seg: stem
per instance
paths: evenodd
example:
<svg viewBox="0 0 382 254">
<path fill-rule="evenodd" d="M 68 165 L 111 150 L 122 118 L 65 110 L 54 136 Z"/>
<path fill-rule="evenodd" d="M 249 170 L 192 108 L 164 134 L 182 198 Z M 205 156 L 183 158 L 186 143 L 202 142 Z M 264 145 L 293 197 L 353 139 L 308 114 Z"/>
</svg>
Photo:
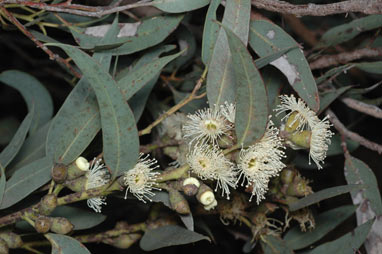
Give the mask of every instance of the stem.
<svg viewBox="0 0 382 254">
<path fill-rule="evenodd" d="M 201 86 L 205 79 L 207 74 L 208 69 L 207 66 L 204 70 L 202 75 L 198 81 L 190 95 L 177 104 L 175 105 L 166 112 L 163 114 L 156 120 L 143 130 L 139 131 L 139 135 L 142 136 L 148 134 L 150 134 L 153 128 L 159 124 L 166 118 L 171 115 L 190 102 L 195 99 L 203 98 L 206 94 L 207 93 L 203 93 L 199 95 L 196 95 L 197 91 L 201 88 Z"/>
</svg>

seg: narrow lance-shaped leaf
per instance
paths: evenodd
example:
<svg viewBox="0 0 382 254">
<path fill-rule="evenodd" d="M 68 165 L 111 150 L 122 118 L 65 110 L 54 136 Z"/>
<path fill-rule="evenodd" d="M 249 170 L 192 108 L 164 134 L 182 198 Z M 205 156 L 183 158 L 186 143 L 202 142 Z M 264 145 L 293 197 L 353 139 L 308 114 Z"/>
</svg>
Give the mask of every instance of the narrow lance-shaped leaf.
<svg viewBox="0 0 382 254">
<path fill-rule="evenodd" d="M 268 120 L 269 111 L 266 90 L 261 76 L 254 64 L 252 57 L 240 39 L 231 31 L 223 26 L 226 32 L 232 57 L 236 83 L 236 104 L 235 127 L 236 134 L 238 138 L 238 143 L 246 146 L 250 145 L 263 136 Z"/>
<path fill-rule="evenodd" d="M 97 62 L 84 52 L 71 46 L 59 44 L 55 44 L 63 49 L 73 60 L 81 70 L 93 88 L 96 94 L 99 106 L 101 117 L 101 122 L 103 133 L 103 143 L 104 159 L 107 166 L 111 168 L 114 177 L 120 175 L 123 171 L 131 169 L 137 163 L 139 152 L 139 142 L 138 131 L 135 122 L 134 116 L 132 112 L 115 81 L 112 78 Z"/>
<path fill-rule="evenodd" d="M 223 29 L 220 29 L 208 67 L 209 68 L 207 76 L 207 95 L 210 106 L 224 104 L 225 102 L 234 103 L 236 91 L 235 88 L 235 80 L 233 66 L 229 47 L 226 35 Z M 222 24 L 235 33 L 246 46 L 248 40 L 249 22 L 250 18 L 251 0 L 237 0 L 235 1 L 226 1 L 225 11 L 223 17 Z"/>
<path fill-rule="evenodd" d="M 25 118 L 19 127 L 9 144 L 3 150 L 0 154 L 0 167 L 1 167 L 5 169 L 12 160 L 17 154 L 24 142 L 26 136 L 30 128 L 32 121 L 34 117 L 35 111 L 34 105 L 33 104 L 30 110 L 31 110 Z"/>
<path fill-rule="evenodd" d="M 208 9 L 205 20 L 203 33 L 202 48 L 202 60 L 205 65 L 208 66 L 215 45 L 219 30 L 219 25 L 215 22 L 216 18 L 216 12 L 221 2 L 221 0 L 211 0 L 211 2 Z"/>
<path fill-rule="evenodd" d="M 350 185 L 346 185 L 333 187 L 322 190 L 309 195 L 289 205 L 290 212 L 291 211 L 295 211 L 308 206 L 319 202 L 323 200 L 343 194 L 348 192 L 365 188 L 365 185 L 357 184 L 352 184 Z"/>
<path fill-rule="evenodd" d="M 264 237 L 264 241 L 261 242 L 263 247 L 264 253 L 265 254 L 291 254 L 295 253 L 293 251 L 287 244 L 284 240 L 274 236 L 270 235 Z"/>
<path fill-rule="evenodd" d="M 301 49 L 297 48 L 298 49 L 291 50 L 286 54 L 270 63 L 280 70 L 287 78 L 289 83 L 302 99 L 306 102 L 309 107 L 315 111 L 319 110 L 319 99 L 317 87 L 308 63 Z M 262 20 L 251 21 L 250 25 L 249 42 L 253 50 L 261 57 L 266 56 L 286 48 L 299 46 L 296 41 L 278 26 L 268 21 Z"/>
<path fill-rule="evenodd" d="M 49 120 L 51 119 L 53 112 L 53 104 L 52 99 L 46 88 L 34 77 L 26 73 L 16 70 L 10 70 L 0 73 L 0 81 L 16 89 L 20 92 L 27 104 L 30 113 L 33 106 L 35 111 L 29 132 L 31 133 L 35 132 L 35 131 Z"/>
<path fill-rule="evenodd" d="M 153 6 L 163 11 L 171 13 L 178 13 L 190 11 L 201 8 L 209 4 L 210 0 L 194 0 L 190 1 L 178 0 L 155 0 L 151 2 Z"/>
<path fill-rule="evenodd" d="M 314 219 L 316 224 L 315 228 L 308 232 L 302 232 L 299 226 L 297 225 L 292 228 L 288 231 L 284 237 L 284 239 L 289 247 L 295 250 L 305 248 L 319 240 L 339 225 L 353 214 L 356 208 L 356 207 L 352 205 L 347 205 L 349 206 L 344 206 L 333 209 L 320 214 Z"/>
<path fill-rule="evenodd" d="M 44 235 L 50 242 L 52 246 L 52 254 L 74 254 L 72 253 L 79 254 L 91 254 L 89 250 L 81 243 L 75 239 L 71 237 L 64 235 L 49 233 Z"/>
<path fill-rule="evenodd" d="M 4 167 L 3 168 L 0 164 L 0 170 L 1 174 L 0 179 L 0 204 L 2 203 L 3 197 L 5 192 L 6 180 L 5 172 Z"/>
</svg>

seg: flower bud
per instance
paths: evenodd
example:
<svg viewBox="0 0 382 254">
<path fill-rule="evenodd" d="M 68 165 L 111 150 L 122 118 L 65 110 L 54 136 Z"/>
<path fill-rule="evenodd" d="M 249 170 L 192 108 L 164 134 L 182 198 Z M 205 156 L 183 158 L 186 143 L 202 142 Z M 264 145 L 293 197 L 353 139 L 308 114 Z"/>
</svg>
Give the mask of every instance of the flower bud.
<svg viewBox="0 0 382 254">
<path fill-rule="evenodd" d="M 53 217 L 55 218 L 51 218 L 52 223 L 51 227 L 51 231 L 58 234 L 67 234 L 73 230 L 74 228 L 73 224 L 67 219 L 63 217 Z"/>
<path fill-rule="evenodd" d="M 232 137 L 227 135 L 225 135 L 221 136 L 218 140 L 218 143 L 219 147 L 223 148 L 223 149 L 231 147 L 236 143 L 233 142 L 235 142 Z M 232 135 L 234 134 L 233 132 Z"/>
<path fill-rule="evenodd" d="M 1 232 L 0 234 L 0 238 L 4 240 L 6 242 L 6 246 L 11 249 L 20 248 L 23 244 L 23 242 L 20 236 L 19 235 L 14 233 L 10 231 L 5 231 L 7 232 Z"/>
<path fill-rule="evenodd" d="M 285 124 L 285 129 L 283 129 L 289 133 L 292 133 L 296 131 L 300 123 L 298 119 L 297 121 L 295 118 L 298 114 L 298 112 L 297 111 L 293 111 L 289 116 Z"/>
<path fill-rule="evenodd" d="M 42 199 L 39 206 L 39 210 L 40 214 L 44 215 L 48 215 L 52 213 L 53 211 L 57 206 L 57 197 L 53 194 L 46 194 Z"/>
<path fill-rule="evenodd" d="M 189 177 L 189 178 L 184 179 L 182 186 L 182 189 L 184 193 L 188 196 L 192 196 L 196 195 L 200 186 L 200 184 L 199 180 L 193 177 Z"/>
<path fill-rule="evenodd" d="M 284 168 L 280 174 L 280 178 L 283 184 L 288 184 L 292 183 L 297 173 L 294 169 L 290 168 Z"/>
<path fill-rule="evenodd" d="M 52 179 L 57 183 L 62 183 L 66 180 L 67 174 L 67 166 L 63 164 L 59 163 L 56 163 L 52 169 Z"/>
<path fill-rule="evenodd" d="M 170 204 L 173 210 L 180 214 L 188 214 L 190 213 L 190 209 L 189 205 L 187 201 L 180 192 L 174 189 L 170 189 L 169 192 L 169 196 Z"/>
<path fill-rule="evenodd" d="M 67 180 L 72 180 L 84 175 L 89 170 L 90 164 L 86 158 L 82 157 L 78 157 L 75 162 L 71 163 L 68 167 L 68 173 Z"/>
<path fill-rule="evenodd" d="M 294 149 L 301 148 L 309 149 L 310 147 L 310 143 L 312 132 L 307 130 L 303 130 L 305 131 L 297 132 L 287 136 L 288 142 L 289 140 L 288 144 L 292 143 L 291 147 Z"/>
<path fill-rule="evenodd" d="M 114 247 L 122 249 L 127 249 L 141 238 L 141 235 L 139 234 L 124 234 L 114 238 L 108 238 L 103 240 L 103 243 L 108 244 Z"/>
<path fill-rule="evenodd" d="M 300 177 L 298 181 L 295 180 L 293 183 L 289 185 L 287 190 L 286 193 L 288 195 L 298 197 L 303 197 L 313 193 L 311 188 L 308 184 L 308 181 Z"/>
<path fill-rule="evenodd" d="M 85 190 L 86 183 L 88 179 L 87 176 L 82 176 L 75 179 L 68 181 L 67 181 L 64 183 L 65 187 L 66 187 L 75 192 L 80 192 L 84 190 Z"/>
<path fill-rule="evenodd" d="M 210 211 L 210 210 L 215 208 L 217 205 L 218 204 L 216 198 L 211 204 L 204 206 L 204 209 L 208 211 Z"/>
<path fill-rule="evenodd" d="M 52 225 L 52 222 L 50 218 L 49 217 L 41 216 L 35 220 L 35 224 L 34 226 L 37 232 L 40 233 L 47 233 L 50 229 Z"/>
<path fill-rule="evenodd" d="M 213 192 L 211 188 L 204 184 L 201 184 L 200 188 L 199 186 L 199 190 L 196 197 L 197 197 L 198 201 L 205 206 L 207 206 L 213 203 L 215 199 L 214 193 Z"/>
<path fill-rule="evenodd" d="M 168 146 L 163 149 L 163 153 L 171 158 L 171 159 L 176 160 L 178 158 L 179 154 L 179 150 L 177 146 Z"/>
<path fill-rule="evenodd" d="M 6 241 L 1 238 L 0 239 L 0 253 L 3 254 L 8 254 L 9 252 L 9 248 L 6 242 Z"/>
</svg>

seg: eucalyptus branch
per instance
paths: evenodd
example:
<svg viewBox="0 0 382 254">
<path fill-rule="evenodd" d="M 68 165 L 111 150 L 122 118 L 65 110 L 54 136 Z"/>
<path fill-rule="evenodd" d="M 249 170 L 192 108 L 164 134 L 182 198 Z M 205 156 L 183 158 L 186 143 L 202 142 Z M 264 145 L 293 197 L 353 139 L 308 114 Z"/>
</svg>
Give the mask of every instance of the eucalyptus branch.
<svg viewBox="0 0 382 254">
<path fill-rule="evenodd" d="M 374 117 L 377 118 L 382 119 L 382 111 L 379 107 L 369 104 L 350 98 L 343 98 L 341 101 L 347 105 L 349 107 L 358 111 Z"/>
<path fill-rule="evenodd" d="M 81 74 L 76 71 L 73 66 L 72 66 L 65 60 L 58 55 L 53 53 L 49 48 L 42 43 L 19 22 L 6 8 L 2 7 L 0 7 L 1 13 L 8 19 L 25 35 L 30 39 L 40 48 L 47 54 L 48 54 L 50 59 L 53 60 L 57 61 L 59 64 L 63 64 L 75 77 L 80 78 L 81 78 Z"/>
<path fill-rule="evenodd" d="M 284 1 L 274 0 L 252 0 L 252 5 L 265 10 L 282 13 L 288 14 L 292 14 L 298 16 L 324 16 L 352 12 L 360 12 L 366 14 L 382 14 L 382 0 L 365 0 L 361 1 L 357 0 L 351 0 L 343 1 L 335 3 L 327 4 L 323 4 L 319 5 L 311 3 L 307 4 L 295 5 Z"/>
<path fill-rule="evenodd" d="M 148 134 L 150 134 L 153 128 L 159 124 L 165 119 L 193 100 L 195 99 L 199 99 L 205 96 L 206 94 L 207 93 L 203 93 L 199 95 L 197 95 L 197 91 L 201 88 L 202 84 L 205 80 L 208 69 L 206 68 L 205 68 L 202 74 L 202 75 L 196 84 L 193 90 L 190 95 L 177 104 L 175 105 L 163 114 L 156 120 L 143 130 L 139 131 L 139 135 L 142 136 Z"/>
</svg>

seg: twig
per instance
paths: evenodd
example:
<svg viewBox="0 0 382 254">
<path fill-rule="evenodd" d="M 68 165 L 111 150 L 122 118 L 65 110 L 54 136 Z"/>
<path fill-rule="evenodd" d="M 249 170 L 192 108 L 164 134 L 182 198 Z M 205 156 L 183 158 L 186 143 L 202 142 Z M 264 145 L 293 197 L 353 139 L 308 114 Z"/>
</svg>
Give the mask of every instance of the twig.
<svg viewBox="0 0 382 254">
<path fill-rule="evenodd" d="M 195 99 L 198 99 L 204 97 L 207 93 L 203 93 L 199 95 L 196 95 L 197 91 L 201 88 L 201 86 L 205 79 L 207 72 L 207 68 L 206 68 L 194 88 L 190 95 L 164 113 L 156 120 L 143 130 L 139 131 L 139 135 L 142 136 L 148 134 L 150 134 L 152 129 L 160 123 L 166 118 L 177 111 L 191 101 Z"/>
<path fill-rule="evenodd" d="M 297 35 L 300 36 L 303 41 L 307 44 L 312 47 L 316 45 L 318 41 L 316 38 L 316 34 L 307 28 L 303 22 L 298 18 L 293 15 L 289 14 L 283 14 L 283 17 Z"/>
<path fill-rule="evenodd" d="M 252 5 L 258 8 L 265 9 L 269 11 L 284 13 L 289 14 L 293 14 L 299 16 L 324 16 L 343 13 L 354 12 L 360 12 L 366 14 L 382 14 L 382 0 L 352 0 L 342 1 L 337 3 L 317 5 L 312 3 L 299 5 L 295 5 L 284 1 L 274 0 L 252 0 Z"/>
<path fill-rule="evenodd" d="M 30 39 L 39 47 L 46 53 L 48 54 L 50 59 L 53 60 L 57 61 L 59 63 L 64 65 L 69 69 L 72 74 L 78 78 L 81 78 L 81 74 L 76 71 L 69 63 L 62 58 L 56 54 L 55 54 L 42 43 L 19 22 L 10 12 L 8 12 L 6 8 L 2 7 L 0 7 L 0 8 L 3 13 L 20 31 Z"/>
<path fill-rule="evenodd" d="M 339 120 L 335 114 L 334 113 L 334 112 L 329 109 L 325 112 L 329 115 L 329 119 L 334 126 L 340 133 L 341 135 L 359 143 L 365 147 L 371 150 L 376 151 L 380 154 L 382 153 L 382 145 L 373 142 L 366 139 L 358 134 L 348 130 Z"/>
<path fill-rule="evenodd" d="M 21 0 L 3 0 L 0 4 L 0 6 L 4 6 L 6 4 L 18 4 L 22 6 L 27 6 L 31 8 L 55 12 L 69 13 L 81 16 L 96 17 L 100 17 L 114 13 L 121 12 L 130 9 L 146 6 L 150 6 L 152 5 L 151 1 L 145 0 L 136 3 L 119 6 L 97 6 L 97 7 L 75 4 L 70 4 L 71 1 L 67 1 L 63 3 L 57 4 L 48 4 L 40 2 L 36 2 Z"/>
<path fill-rule="evenodd" d="M 376 118 L 382 119 L 382 111 L 379 107 L 359 101 L 356 100 L 351 98 L 343 98 L 342 101 L 344 103 L 349 107 L 363 113 L 367 114 Z"/>
<path fill-rule="evenodd" d="M 334 55 L 326 55 L 322 56 L 318 59 L 311 63 L 310 64 L 310 68 L 313 69 L 317 69 L 324 68 L 341 64 L 345 64 L 349 62 L 363 58 L 369 57 L 373 57 L 382 56 L 382 49 L 378 48 L 379 49 L 362 48 L 364 49 L 359 49 L 349 52 L 345 52 Z"/>
</svg>

